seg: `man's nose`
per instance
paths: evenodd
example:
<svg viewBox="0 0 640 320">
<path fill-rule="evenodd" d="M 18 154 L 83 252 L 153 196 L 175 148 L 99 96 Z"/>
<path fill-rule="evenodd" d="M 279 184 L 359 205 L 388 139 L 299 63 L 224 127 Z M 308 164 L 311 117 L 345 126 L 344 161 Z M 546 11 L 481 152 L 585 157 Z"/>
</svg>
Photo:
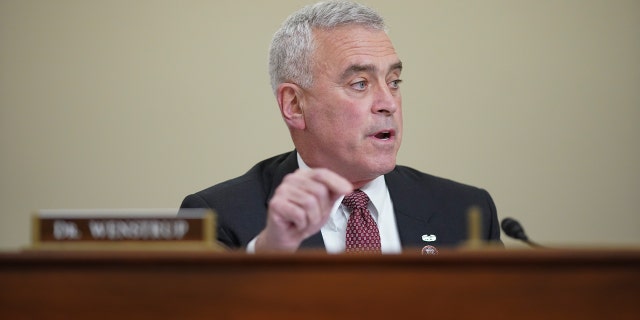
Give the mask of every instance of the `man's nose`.
<svg viewBox="0 0 640 320">
<path fill-rule="evenodd" d="M 393 92 L 391 88 L 385 83 L 385 85 L 377 86 L 377 90 L 375 90 L 374 102 L 372 108 L 372 112 L 376 113 L 380 113 L 384 114 L 391 115 L 396 112 L 399 107 L 400 99 L 400 92 L 398 91 Z"/>
</svg>

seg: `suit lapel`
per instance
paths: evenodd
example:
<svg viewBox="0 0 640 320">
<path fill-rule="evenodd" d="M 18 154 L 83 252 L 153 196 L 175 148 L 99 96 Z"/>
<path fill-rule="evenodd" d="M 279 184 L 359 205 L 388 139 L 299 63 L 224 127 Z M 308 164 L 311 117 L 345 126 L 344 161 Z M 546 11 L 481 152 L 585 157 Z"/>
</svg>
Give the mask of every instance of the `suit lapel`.
<svg viewBox="0 0 640 320">
<path fill-rule="evenodd" d="M 401 243 L 403 248 L 420 247 L 426 244 L 437 245 L 437 235 L 438 231 L 434 225 L 430 223 L 431 218 L 438 212 L 434 205 L 437 201 L 432 192 L 425 192 L 424 185 L 420 185 L 409 172 L 400 171 L 397 166 L 394 170 L 385 176 L 385 180 L 393 203 L 397 227 Z M 436 235 L 436 241 L 428 243 L 422 241 L 422 235 Z"/>
</svg>

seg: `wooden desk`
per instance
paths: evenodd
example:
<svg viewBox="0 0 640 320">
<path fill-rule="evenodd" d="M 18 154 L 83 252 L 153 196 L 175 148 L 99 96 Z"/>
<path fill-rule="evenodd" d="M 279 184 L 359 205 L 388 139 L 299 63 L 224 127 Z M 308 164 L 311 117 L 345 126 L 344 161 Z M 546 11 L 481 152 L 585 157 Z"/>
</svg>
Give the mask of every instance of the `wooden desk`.
<svg viewBox="0 0 640 320">
<path fill-rule="evenodd" d="M 339 256 L 320 253 L 305 253 L 293 255 L 247 255 L 239 253 L 171 252 L 29 252 L 0 254 L 0 319 L 270 319 L 274 318 L 297 319 L 373 318 L 404 319 L 640 319 L 640 250 L 588 250 L 510 251 L 494 252 L 442 252 L 437 256 L 405 255 L 383 256 Z"/>
</svg>

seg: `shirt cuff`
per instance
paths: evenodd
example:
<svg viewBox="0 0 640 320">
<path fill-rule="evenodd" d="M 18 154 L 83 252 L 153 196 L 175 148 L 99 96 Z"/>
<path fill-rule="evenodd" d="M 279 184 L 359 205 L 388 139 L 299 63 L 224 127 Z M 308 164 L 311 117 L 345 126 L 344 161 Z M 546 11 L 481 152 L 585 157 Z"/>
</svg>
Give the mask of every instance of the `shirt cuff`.
<svg viewBox="0 0 640 320">
<path fill-rule="evenodd" d="M 255 245 L 257 237 L 256 235 L 249 243 L 248 242 L 246 249 L 246 253 L 255 254 Z"/>
</svg>

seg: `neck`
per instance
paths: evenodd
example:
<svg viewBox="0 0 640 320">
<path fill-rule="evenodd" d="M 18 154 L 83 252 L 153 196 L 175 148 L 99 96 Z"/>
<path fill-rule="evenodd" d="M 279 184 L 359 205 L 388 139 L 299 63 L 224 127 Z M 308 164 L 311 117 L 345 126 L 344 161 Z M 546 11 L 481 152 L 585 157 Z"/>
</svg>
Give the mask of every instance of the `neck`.
<svg viewBox="0 0 640 320">
<path fill-rule="evenodd" d="M 358 180 L 354 181 L 355 180 L 349 180 L 352 184 L 354 190 L 362 188 L 364 186 L 377 178 L 378 177 L 373 177 L 375 178 L 370 178 L 362 180 Z M 298 154 L 297 153 L 299 167 L 312 167 L 314 166 L 310 166 L 307 162 L 303 160 L 299 150 L 297 150 Z M 336 172 L 337 174 L 341 174 L 340 172 Z"/>
</svg>

